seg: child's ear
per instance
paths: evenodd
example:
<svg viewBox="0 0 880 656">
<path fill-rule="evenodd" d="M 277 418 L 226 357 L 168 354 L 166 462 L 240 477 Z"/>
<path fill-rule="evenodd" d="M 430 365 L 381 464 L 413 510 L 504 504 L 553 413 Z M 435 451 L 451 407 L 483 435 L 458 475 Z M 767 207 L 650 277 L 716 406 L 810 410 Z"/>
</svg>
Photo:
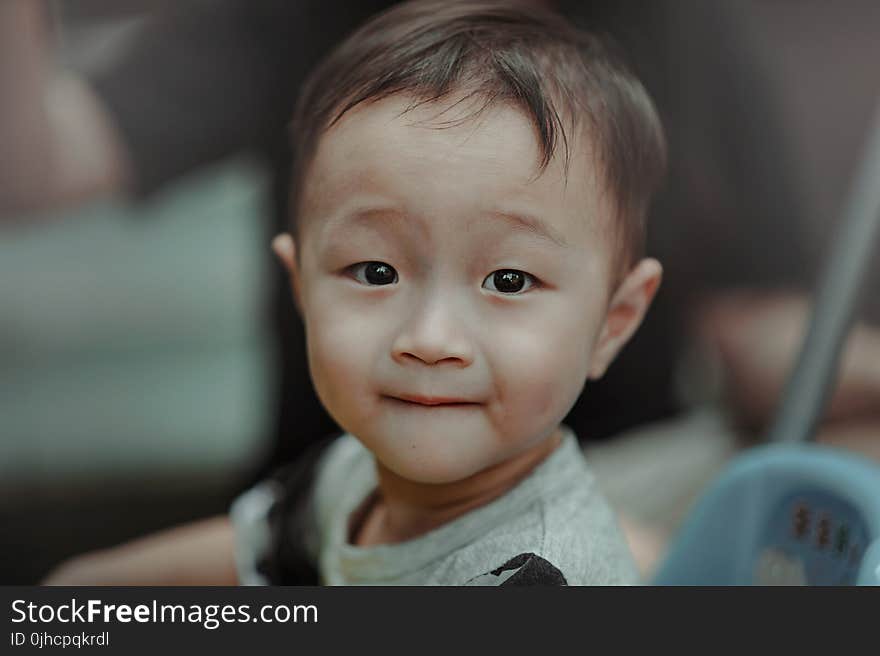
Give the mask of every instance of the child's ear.
<svg viewBox="0 0 880 656">
<path fill-rule="evenodd" d="M 662 267 L 657 260 L 651 258 L 641 259 L 620 284 L 611 299 L 601 331 L 594 349 L 588 378 L 596 380 L 600 378 L 622 348 L 634 333 L 642 321 L 659 287 L 662 276 Z"/>
<path fill-rule="evenodd" d="M 272 249 L 279 260 L 289 273 L 294 296 L 294 301 L 298 310 L 301 308 L 300 289 L 299 275 L 296 260 L 296 247 L 292 236 L 288 233 L 282 233 L 275 237 L 272 242 Z"/>
</svg>

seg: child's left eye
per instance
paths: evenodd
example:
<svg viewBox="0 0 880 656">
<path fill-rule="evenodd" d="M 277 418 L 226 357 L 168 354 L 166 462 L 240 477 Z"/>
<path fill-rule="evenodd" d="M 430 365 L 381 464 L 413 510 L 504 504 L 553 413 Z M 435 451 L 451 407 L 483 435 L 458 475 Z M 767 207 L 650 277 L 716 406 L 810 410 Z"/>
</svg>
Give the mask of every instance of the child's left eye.
<svg viewBox="0 0 880 656">
<path fill-rule="evenodd" d="M 537 285 L 537 281 L 531 274 L 518 270 L 505 269 L 495 271 L 487 276 L 483 282 L 483 288 L 493 291 L 509 295 L 519 294 L 528 290 Z"/>
<path fill-rule="evenodd" d="M 366 285 L 377 286 L 392 284 L 398 282 L 398 275 L 396 270 L 390 265 L 386 263 L 377 261 L 371 261 L 369 262 L 363 262 L 353 265 L 350 269 L 351 275 L 359 282 Z"/>
</svg>

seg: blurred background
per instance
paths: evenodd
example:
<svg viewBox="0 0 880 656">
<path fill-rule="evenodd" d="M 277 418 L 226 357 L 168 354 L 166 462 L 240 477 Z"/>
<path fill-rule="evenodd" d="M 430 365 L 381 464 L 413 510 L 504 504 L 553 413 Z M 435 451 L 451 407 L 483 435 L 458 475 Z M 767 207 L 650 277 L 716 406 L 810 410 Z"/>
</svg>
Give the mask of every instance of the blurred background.
<svg viewBox="0 0 880 656">
<path fill-rule="evenodd" d="M 34 583 L 62 558 L 203 515 L 223 512 L 240 478 L 268 448 L 272 344 L 264 317 L 267 306 L 269 265 L 264 229 L 266 173 L 253 159 L 241 155 L 196 172 L 137 204 L 125 198 L 102 198 L 39 211 L 0 228 L 0 583 Z M 60 2 L 48 4 L 55 67 L 88 77 L 115 59 L 152 13 L 165 11 L 169 2 Z"/>
<path fill-rule="evenodd" d="M 242 162 L 203 174 L 137 209 L 109 202 L 57 218 L 40 231 L 0 231 L 0 556 L 0 582 L 32 582 L 63 555 L 113 543 L 148 530 L 223 509 L 231 484 L 266 447 L 270 346 L 259 320 L 265 297 L 265 244 L 258 238 L 260 173 Z"/>
<path fill-rule="evenodd" d="M 256 478 L 300 453 L 311 437 L 334 429 L 306 387 L 299 328 L 280 269 L 270 260 L 269 239 L 284 224 L 288 159 L 286 124 L 304 73 L 350 29 L 389 2 L 97 0 L 2 0 L 0 18 L 0 584 L 35 583 L 65 557 L 226 509 L 231 498 Z M 649 251 L 665 263 L 665 285 L 643 329 L 601 383 L 589 386 L 570 417 L 614 504 L 643 527 L 655 558 L 699 491 L 735 452 L 761 439 L 803 333 L 811 288 L 821 268 L 880 93 L 880 4 L 870 1 L 720 0 L 645 3 L 625 2 L 550 2 L 578 23 L 614 34 L 657 101 L 670 141 L 670 175 L 650 220 Z M 874 262 L 835 396 L 820 432 L 824 439 L 874 458 L 880 456 L 880 256 Z"/>
</svg>

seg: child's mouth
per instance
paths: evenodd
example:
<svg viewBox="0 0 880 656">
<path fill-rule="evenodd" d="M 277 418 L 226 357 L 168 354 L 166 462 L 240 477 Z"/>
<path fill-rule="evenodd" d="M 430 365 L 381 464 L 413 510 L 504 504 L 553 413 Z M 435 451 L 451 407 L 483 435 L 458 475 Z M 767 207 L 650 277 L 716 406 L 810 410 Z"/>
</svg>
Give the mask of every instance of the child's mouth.
<svg viewBox="0 0 880 656">
<path fill-rule="evenodd" d="M 411 406 L 434 407 L 463 407 L 480 405 L 479 403 L 457 397 L 433 396 L 411 395 L 405 394 L 396 396 L 383 395 L 384 398 Z"/>
</svg>

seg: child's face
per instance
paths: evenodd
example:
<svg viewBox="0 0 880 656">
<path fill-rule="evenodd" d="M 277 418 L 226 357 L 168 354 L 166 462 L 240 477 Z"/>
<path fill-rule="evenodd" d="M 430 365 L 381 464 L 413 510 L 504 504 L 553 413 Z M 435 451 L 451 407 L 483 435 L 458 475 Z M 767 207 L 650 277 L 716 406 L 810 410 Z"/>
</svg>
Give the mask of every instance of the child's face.
<svg viewBox="0 0 880 656">
<path fill-rule="evenodd" d="M 356 107 L 323 136 L 303 187 L 297 264 L 293 264 L 291 242 L 287 254 L 306 327 L 310 370 L 319 396 L 340 425 L 360 439 L 385 466 L 404 478 L 423 483 L 455 482 L 538 445 L 555 431 L 590 376 L 599 376 L 638 323 L 660 276 L 658 264 L 642 308 L 627 306 L 617 322 L 605 312 L 617 306 L 610 287 L 611 254 L 607 232 L 610 209 L 600 190 L 593 163 L 580 142 L 575 143 L 566 180 L 560 155 L 538 176 L 539 147 L 532 123 L 515 108 L 491 107 L 478 119 L 454 123 L 471 109 L 464 103 L 437 116 L 447 105 L 427 104 L 403 115 L 410 98 L 393 97 Z"/>
</svg>

